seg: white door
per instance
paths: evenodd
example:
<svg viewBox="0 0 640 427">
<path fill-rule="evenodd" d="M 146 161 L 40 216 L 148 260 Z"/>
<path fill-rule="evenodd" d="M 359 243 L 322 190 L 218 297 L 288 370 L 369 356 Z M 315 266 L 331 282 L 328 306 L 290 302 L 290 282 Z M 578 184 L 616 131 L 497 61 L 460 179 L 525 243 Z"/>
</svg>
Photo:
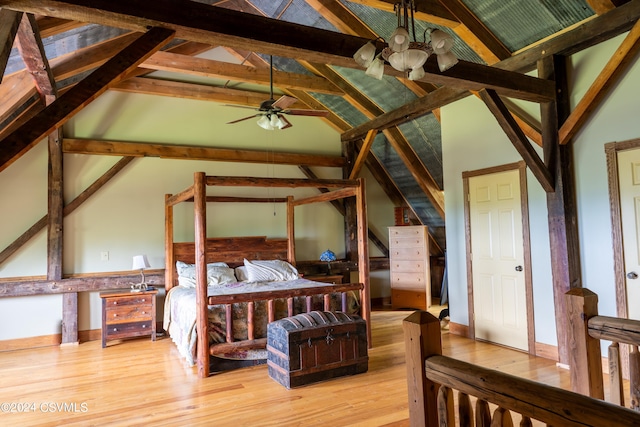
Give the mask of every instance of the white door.
<svg viewBox="0 0 640 427">
<path fill-rule="evenodd" d="M 471 233 L 471 249 L 475 330 L 476 338 L 523 350 L 528 350 L 526 290 L 525 283 L 522 214 L 519 175 L 519 170 L 513 170 L 469 178 L 469 205 Z"/>
<path fill-rule="evenodd" d="M 639 245 L 640 237 L 640 149 L 618 152 L 618 163 L 621 213 L 625 270 L 626 280 L 628 317 L 632 319 L 640 319 L 640 249 Z"/>
</svg>

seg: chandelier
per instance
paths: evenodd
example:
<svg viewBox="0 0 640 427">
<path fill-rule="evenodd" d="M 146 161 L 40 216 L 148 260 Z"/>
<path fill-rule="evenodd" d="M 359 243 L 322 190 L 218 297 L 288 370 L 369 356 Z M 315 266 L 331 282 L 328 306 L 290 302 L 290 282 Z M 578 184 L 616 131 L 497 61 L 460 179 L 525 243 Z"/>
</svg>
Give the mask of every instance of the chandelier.
<svg viewBox="0 0 640 427">
<path fill-rule="evenodd" d="M 455 65 L 459 61 L 451 51 L 454 42 L 452 37 L 443 31 L 436 29 L 428 29 L 423 33 L 423 42 L 416 41 L 414 18 L 415 5 L 413 0 L 403 0 L 393 6 L 398 20 L 398 26 L 391 36 L 388 42 L 381 38 L 368 42 L 354 54 L 354 60 L 361 66 L 366 68 L 366 74 L 381 80 L 383 75 L 385 62 L 389 63 L 394 69 L 407 74 L 408 79 L 415 80 L 422 78 L 425 74 L 423 66 L 430 55 L 436 54 L 439 68 L 442 73 Z M 386 45 L 380 53 L 376 54 L 376 46 L 374 42 L 381 39 Z M 430 36 L 430 41 L 426 41 L 427 32 Z M 410 28 L 413 36 L 412 42 L 409 33 Z"/>
</svg>

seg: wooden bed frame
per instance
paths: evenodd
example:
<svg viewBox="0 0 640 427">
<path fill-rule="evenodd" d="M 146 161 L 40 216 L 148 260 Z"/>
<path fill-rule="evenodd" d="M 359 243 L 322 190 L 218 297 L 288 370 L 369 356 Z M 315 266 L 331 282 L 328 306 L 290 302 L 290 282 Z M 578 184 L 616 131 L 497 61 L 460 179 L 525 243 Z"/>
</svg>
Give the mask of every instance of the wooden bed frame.
<svg viewBox="0 0 640 427">
<path fill-rule="evenodd" d="M 293 297 L 307 297 L 307 310 L 311 310 L 311 296 L 324 295 L 325 310 L 329 309 L 329 293 L 342 293 L 342 310 L 346 312 L 346 294 L 350 291 L 359 291 L 361 315 L 366 322 L 368 344 L 371 348 L 369 273 L 366 208 L 363 179 L 353 180 L 321 180 L 206 176 L 204 172 L 196 172 L 194 176 L 194 184 L 179 194 L 165 196 L 165 287 L 168 292 L 177 282 L 176 261 L 181 261 L 195 265 L 196 270 L 197 338 L 196 348 L 198 373 L 200 377 L 208 377 L 210 373 L 210 355 L 225 353 L 232 349 L 266 348 L 266 338 L 255 338 L 253 332 L 253 308 L 256 301 L 267 301 L 269 322 L 275 320 L 274 299 L 287 299 L 289 316 L 293 315 Z M 282 291 L 272 291 L 207 297 L 206 264 L 210 262 L 227 262 L 231 268 L 242 265 L 244 259 L 283 259 L 295 265 L 294 206 L 320 202 L 328 202 L 349 197 L 356 197 L 356 207 L 359 283 L 332 284 Z M 271 239 L 264 237 L 206 238 L 206 202 L 264 202 L 264 199 L 251 199 L 206 197 L 206 187 L 214 185 L 235 186 L 289 187 L 310 187 L 333 189 L 319 195 L 296 200 L 291 196 L 276 201 L 287 202 L 287 238 Z M 195 242 L 175 243 L 173 233 L 173 206 L 183 202 L 194 202 Z M 208 305 L 226 304 L 227 343 L 208 344 Z M 248 302 L 248 316 L 247 323 L 249 336 L 247 341 L 234 341 L 232 331 L 232 303 Z"/>
</svg>

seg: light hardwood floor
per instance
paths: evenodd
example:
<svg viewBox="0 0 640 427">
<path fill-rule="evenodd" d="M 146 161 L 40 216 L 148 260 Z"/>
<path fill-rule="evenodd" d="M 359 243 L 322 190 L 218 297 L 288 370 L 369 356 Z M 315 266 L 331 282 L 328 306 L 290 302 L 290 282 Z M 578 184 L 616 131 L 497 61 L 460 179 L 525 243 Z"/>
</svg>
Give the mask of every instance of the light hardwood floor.
<svg viewBox="0 0 640 427">
<path fill-rule="evenodd" d="M 60 425 L 71 426 L 196 426 L 408 426 L 408 414 L 402 321 L 412 312 L 402 311 L 375 311 L 372 315 L 373 348 L 369 350 L 369 369 L 367 373 L 346 377 L 288 390 L 268 377 L 266 365 L 247 368 L 214 375 L 206 379 L 198 379 L 194 368 L 184 366 L 173 343 L 167 337 L 152 343 L 148 338 L 111 343 L 103 350 L 100 341 L 92 341 L 69 347 L 50 347 L 30 350 L 0 352 L 0 401 L 3 405 L 0 420 L 2 426 Z M 569 386 L 568 372 L 555 366 L 553 361 L 531 357 L 527 354 L 461 338 L 443 331 L 444 354 L 473 363 L 565 388 Z M 7 413 L 7 404 L 20 403 L 10 408 L 28 411 L 20 413 Z"/>
</svg>

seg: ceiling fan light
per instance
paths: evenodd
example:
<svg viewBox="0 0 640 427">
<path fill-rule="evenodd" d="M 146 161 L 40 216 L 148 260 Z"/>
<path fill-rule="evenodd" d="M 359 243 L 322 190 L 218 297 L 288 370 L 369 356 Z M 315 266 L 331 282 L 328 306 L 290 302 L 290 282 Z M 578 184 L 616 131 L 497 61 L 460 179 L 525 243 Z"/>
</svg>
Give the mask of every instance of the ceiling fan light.
<svg viewBox="0 0 640 427">
<path fill-rule="evenodd" d="M 270 119 L 270 123 L 271 129 L 275 130 L 276 129 L 281 129 L 284 127 L 285 123 L 283 122 L 278 114 L 272 114 Z"/>
<path fill-rule="evenodd" d="M 369 67 L 375 56 L 376 46 L 370 41 L 364 45 L 355 53 L 353 57 L 357 64 L 363 67 Z"/>
<path fill-rule="evenodd" d="M 270 119 L 267 115 L 262 115 L 258 121 L 257 122 L 258 125 L 262 128 L 266 130 L 273 130 Z"/>
<path fill-rule="evenodd" d="M 431 39 L 431 44 L 435 54 L 443 54 L 450 51 L 453 46 L 454 42 L 452 36 L 445 32 L 437 29 L 431 31 L 430 35 Z"/>
<path fill-rule="evenodd" d="M 451 52 L 447 52 L 445 53 L 437 55 L 437 60 L 440 71 L 443 72 L 449 69 L 458 63 L 458 58 Z"/>
<path fill-rule="evenodd" d="M 397 27 L 391 36 L 388 44 L 391 49 L 396 52 L 401 52 L 406 50 L 409 48 L 410 38 L 408 31 L 403 27 Z"/>
<path fill-rule="evenodd" d="M 381 80 L 384 72 L 384 62 L 378 57 L 376 57 L 369 66 L 365 72 L 366 74 L 379 80 Z"/>
</svg>

